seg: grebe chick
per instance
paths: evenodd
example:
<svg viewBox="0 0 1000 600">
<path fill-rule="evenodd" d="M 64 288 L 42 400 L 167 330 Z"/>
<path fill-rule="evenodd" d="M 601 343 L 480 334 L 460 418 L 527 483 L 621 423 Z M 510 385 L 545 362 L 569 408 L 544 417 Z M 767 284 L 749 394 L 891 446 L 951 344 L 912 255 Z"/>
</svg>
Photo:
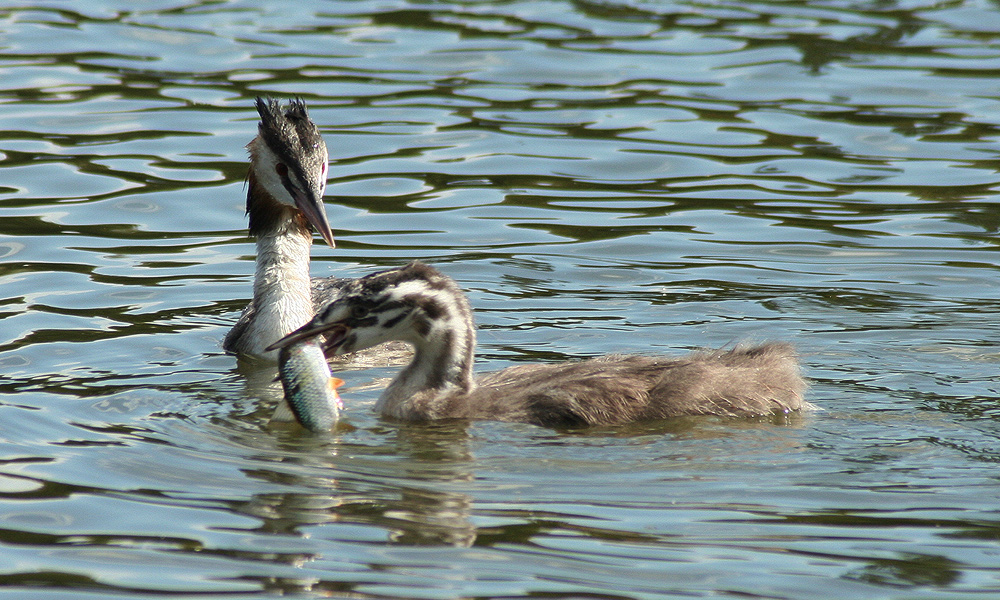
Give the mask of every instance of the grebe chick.
<svg viewBox="0 0 1000 600">
<path fill-rule="evenodd" d="M 252 299 L 224 340 L 223 348 L 231 353 L 249 355 L 274 361 L 278 354 L 265 348 L 311 319 L 318 308 L 332 301 L 347 281 L 336 277 L 310 278 L 309 270 L 312 236 L 309 226 L 313 226 L 331 248 L 335 244 L 323 201 L 327 178 L 328 151 L 316 125 L 309 117 L 305 102 L 293 99 L 284 111 L 277 100 L 257 97 L 255 105 L 260 117 L 257 136 L 248 144 L 250 164 L 247 180 L 246 212 L 249 218 L 249 233 L 256 238 L 255 274 Z M 364 363 L 383 364 L 407 355 L 399 345 L 353 358 L 355 367 Z"/>
<path fill-rule="evenodd" d="M 802 398 L 806 386 L 793 348 L 789 344 L 773 343 L 715 351 L 697 352 L 681 357 L 612 355 L 575 362 L 515 366 L 474 379 L 472 374 L 475 334 L 471 309 L 464 294 L 452 279 L 418 261 L 404 267 L 378 272 L 352 281 L 335 301 L 320 310 L 311 321 L 270 347 L 276 349 L 321 334 L 327 335 L 327 352 L 346 353 L 395 339 L 414 345 L 414 360 L 397 375 L 380 397 L 375 408 L 385 416 L 410 421 L 456 418 L 524 422 L 547 426 L 604 425 L 686 415 L 758 416 L 810 407 Z"/>
</svg>

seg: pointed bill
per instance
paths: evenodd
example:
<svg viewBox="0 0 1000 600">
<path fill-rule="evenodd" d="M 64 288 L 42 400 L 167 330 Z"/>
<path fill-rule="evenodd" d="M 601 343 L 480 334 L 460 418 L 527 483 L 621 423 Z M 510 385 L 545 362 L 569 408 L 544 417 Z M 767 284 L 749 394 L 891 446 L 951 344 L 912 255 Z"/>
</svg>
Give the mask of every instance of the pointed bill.
<svg viewBox="0 0 1000 600">
<path fill-rule="evenodd" d="M 327 334 L 327 343 L 336 343 L 342 340 L 348 329 L 340 323 L 327 324 L 315 323 L 315 319 L 285 336 L 267 347 L 266 350 L 271 351 L 284 348 L 296 342 L 317 336 L 323 334 Z"/>
<path fill-rule="evenodd" d="M 296 206 L 304 215 L 310 224 L 314 227 L 324 240 L 331 248 L 335 248 L 335 243 L 330 225 L 326 214 L 325 207 L 322 197 L 322 193 L 317 193 L 312 190 L 302 193 L 295 193 L 293 197 Z"/>
</svg>

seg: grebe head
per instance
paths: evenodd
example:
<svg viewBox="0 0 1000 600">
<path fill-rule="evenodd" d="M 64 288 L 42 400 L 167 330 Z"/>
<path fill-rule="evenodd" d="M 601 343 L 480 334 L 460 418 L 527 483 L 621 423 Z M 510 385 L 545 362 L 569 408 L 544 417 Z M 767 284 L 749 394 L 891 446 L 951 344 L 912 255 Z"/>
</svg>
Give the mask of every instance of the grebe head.
<svg viewBox="0 0 1000 600">
<path fill-rule="evenodd" d="M 327 181 L 328 151 L 318 129 L 309 117 L 305 103 L 298 99 L 292 100 L 283 112 L 278 100 L 257 97 L 256 107 L 261 119 L 257 137 L 247 145 L 251 159 L 250 187 L 247 209 L 251 219 L 250 232 L 261 231 L 268 225 L 254 220 L 268 219 L 272 211 L 254 209 L 258 207 L 274 208 L 263 202 L 257 202 L 254 186 L 259 186 L 278 206 L 295 207 L 331 247 L 335 245 L 323 201 Z"/>
<path fill-rule="evenodd" d="M 285 347 L 297 341 L 322 334 L 326 335 L 326 349 L 328 353 L 343 354 L 363 349 L 391 340 L 413 343 L 418 349 L 429 344 L 440 343 L 450 346 L 460 344 L 459 353 L 471 352 L 475 342 L 471 310 L 463 293 L 453 280 L 435 269 L 415 260 L 404 267 L 373 273 L 347 283 L 334 301 L 322 308 L 310 322 L 270 346 L 268 350 Z"/>
</svg>

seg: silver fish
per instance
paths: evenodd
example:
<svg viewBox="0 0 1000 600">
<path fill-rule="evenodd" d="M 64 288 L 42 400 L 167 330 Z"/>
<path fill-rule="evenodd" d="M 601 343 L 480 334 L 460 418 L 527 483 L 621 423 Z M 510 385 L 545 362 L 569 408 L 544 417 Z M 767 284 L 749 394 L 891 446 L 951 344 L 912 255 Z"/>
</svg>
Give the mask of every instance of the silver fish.
<svg viewBox="0 0 1000 600">
<path fill-rule="evenodd" d="M 343 381 L 332 376 L 321 346 L 313 338 L 282 348 L 279 354 L 279 374 L 286 399 L 299 423 L 304 427 L 315 432 L 329 431 L 338 421 L 340 412 L 343 408 L 343 403 L 337 392 L 337 388 L 343 385 Z"/>
</svg>

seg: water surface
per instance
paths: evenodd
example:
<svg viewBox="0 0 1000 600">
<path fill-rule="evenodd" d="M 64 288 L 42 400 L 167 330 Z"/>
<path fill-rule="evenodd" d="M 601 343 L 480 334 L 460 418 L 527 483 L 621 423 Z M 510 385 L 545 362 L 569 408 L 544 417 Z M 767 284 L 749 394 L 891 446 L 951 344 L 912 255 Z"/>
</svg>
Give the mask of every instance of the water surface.
<svg viewBox="0 0 1000 600">
<path fill-rule="evenodd" d="M 980 598 L 1000 593 L 997 450 L 1000 437 L 997 162 L 1000 151 L 1000 6 L 994 2 L 374 2 L 33 2 L 0 13 L 0 596 L 25 598 L 302 597 L 407 598 Z M 244 229 L 245 144 L 255 135 L 254 96 L 304 97 L 332 153 L 327 205 L 339 247 L 315 246 L 313 273 L 355 275 L 418 258 L 440 267 L 468 289 L 480 327 L 480 370 L 611 352 L 679 353 L 698 347 L 780 338 L 799 345 L 819 413 L 749 421 L 685 419 L 608 429 L 562 431 L 502 423 L 408 425 L 379 420 L 371 409 L 390 367 L 346 373 L 349 428 L 321 436 L 266 425 L 275 400 L 266 375 L 221 352 L 220 341 L 250 295 L 254 248 Z"/>
</svg>

